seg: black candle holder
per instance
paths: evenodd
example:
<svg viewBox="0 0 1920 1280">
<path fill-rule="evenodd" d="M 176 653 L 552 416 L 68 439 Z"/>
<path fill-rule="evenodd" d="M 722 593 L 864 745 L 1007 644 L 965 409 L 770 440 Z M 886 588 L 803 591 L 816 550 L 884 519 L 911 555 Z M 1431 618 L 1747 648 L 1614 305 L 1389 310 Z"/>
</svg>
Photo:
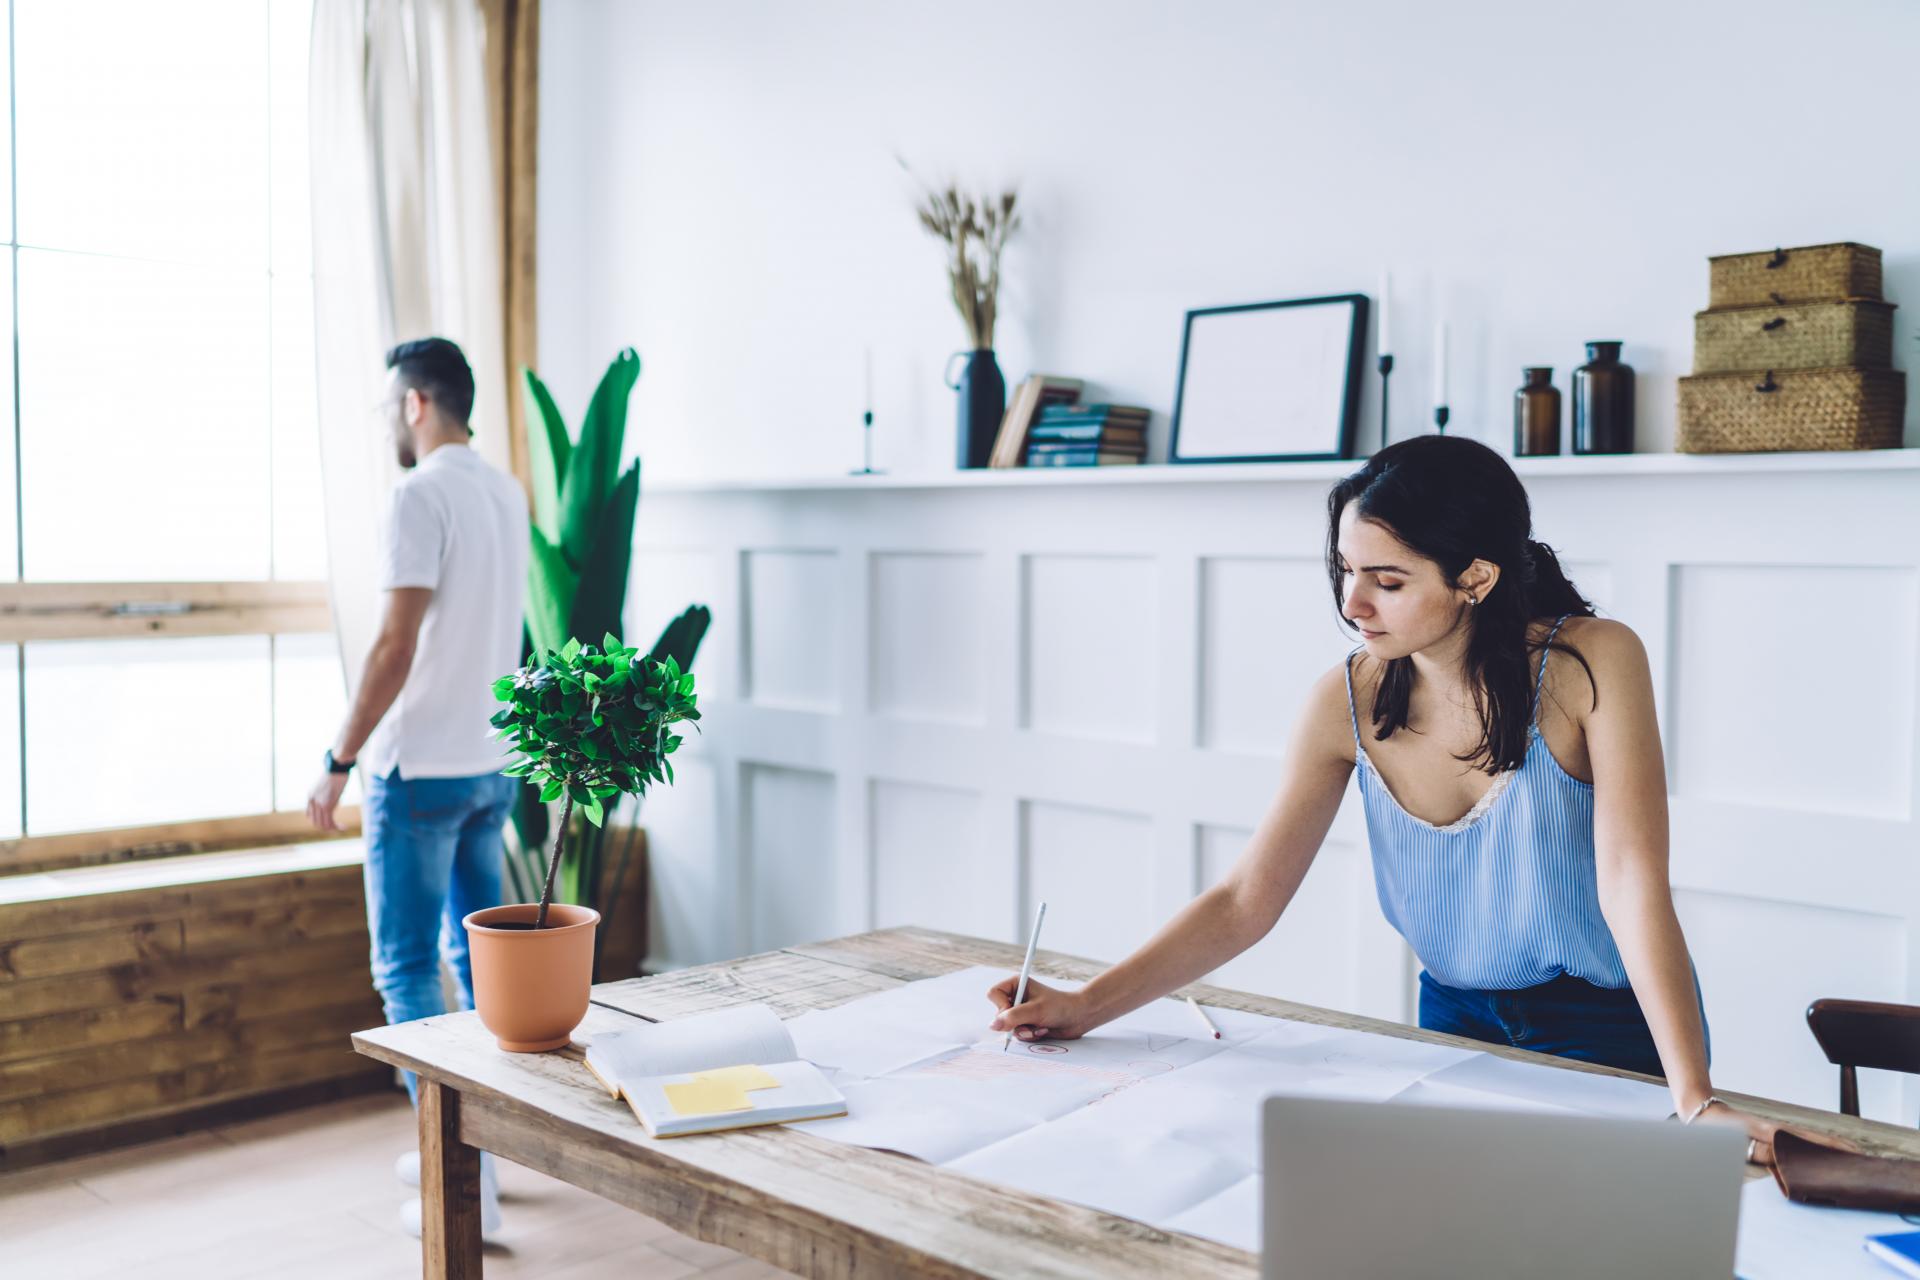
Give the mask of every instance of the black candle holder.
<svg viewBox="0 0 1920 1280">
<path fill-rule="evenodd" d="M 1383 449 L 1389 442 L 1389 393 L 1390 377 L 1394 367 L 1394 357 L 1389 353 L 1381 353 L 1377 360 L 1377 367 L 1381 380 L 1380 403 L 1380 445 Z"/>
<path fill-rule="evenodd" d="M 863 412 L 863 468 L 851 470 L 850 475 L 881 475 L 885 473 L 872 467 L 871 437 L 874 415 L 870 409 Z"/>
<path fill-rule="evenodd" d="M 1443 404 L 1435 407 L 1434 418 L 1437 434 L 1444 435 L 1450 415 L 1449 407 Z"/>
</svg>

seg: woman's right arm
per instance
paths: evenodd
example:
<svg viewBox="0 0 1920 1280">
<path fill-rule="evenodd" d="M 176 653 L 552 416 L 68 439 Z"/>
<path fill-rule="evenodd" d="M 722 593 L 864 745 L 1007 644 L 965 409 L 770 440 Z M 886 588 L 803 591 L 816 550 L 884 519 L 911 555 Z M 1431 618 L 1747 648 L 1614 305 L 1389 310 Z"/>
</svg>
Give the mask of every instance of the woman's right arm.
<svg viewBox="0 0 1920 1280">
<path fill-rule="evenodd" d="M 1331 826 L 1355 763 L 1344 667 L 1336 667 L 1316 681 L 1294 733 L 1278 792 L 1242 855 L 1222 880 L 1194 899 L 1133 954 L 1096 977 L 1079 992 L 1062 992 L 1030 979 L 1025 1003 L 1011 1008 L 1018 976 L 999 982 L 988 993 L 999 1013 L 990 1026 L 995 1031 L 1014 1029 L 1021 1039 L 1073 1038 L 1202 977 L 1266 936 L 1296 892 Z"/>
</svg>

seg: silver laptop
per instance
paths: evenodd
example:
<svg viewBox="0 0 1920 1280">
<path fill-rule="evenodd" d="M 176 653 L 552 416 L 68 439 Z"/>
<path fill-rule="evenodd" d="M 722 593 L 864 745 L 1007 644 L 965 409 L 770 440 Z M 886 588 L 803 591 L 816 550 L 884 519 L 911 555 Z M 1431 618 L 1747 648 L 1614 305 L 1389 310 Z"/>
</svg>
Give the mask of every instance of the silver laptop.
<svg viewBox="0 0 1920 1280">
<path fill-rule="evenodd" d="M 1406 1104 L 1271 1097 L 1263 1109 L 1263 1280 L 1490 1280 L 1511 1277 L 1593 1280 L 1657 1276 L 1667 1280 L 1732 1276 L 1746 1136 L 1730 1127 Z"/>
</svg>

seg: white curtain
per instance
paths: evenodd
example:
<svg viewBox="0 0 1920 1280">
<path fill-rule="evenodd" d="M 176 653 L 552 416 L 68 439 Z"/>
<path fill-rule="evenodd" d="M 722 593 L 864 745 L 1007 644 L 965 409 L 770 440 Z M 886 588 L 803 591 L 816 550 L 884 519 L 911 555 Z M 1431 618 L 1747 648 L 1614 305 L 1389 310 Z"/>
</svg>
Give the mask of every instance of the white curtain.
<svg viewBox="0 0 1920 1280">
<path fill-rule="evenodd" d="M 378 624 L 377 562 L 387 496 L 398 473 L 387 431 L 374 412 L 385 387 L 384 353 L 399 341 L 436 334 L 460 343 L 476 375 L 473 446 L 494 465 L 511 472 L 505 361 L 501 216 L 485 92 L 482 17 L 476 0 L 315 0 L 311 46 L 310 97 L 317 375 L 331 597 L 351 697 Z"/>
</svg>

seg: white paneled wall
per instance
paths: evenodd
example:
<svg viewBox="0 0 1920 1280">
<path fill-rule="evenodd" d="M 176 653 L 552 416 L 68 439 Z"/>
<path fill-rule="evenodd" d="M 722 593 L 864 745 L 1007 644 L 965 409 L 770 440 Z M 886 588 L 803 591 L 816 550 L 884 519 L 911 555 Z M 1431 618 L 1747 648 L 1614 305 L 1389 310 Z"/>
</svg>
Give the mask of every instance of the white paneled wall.
<svg viewBox="0 0 1920 1280">
<path fill-rule="evenodd" d="M 740 898 L 736 905 L 744 926 L 746 950 L 767 950 L 816 939 L 818 922 L 832 915 L 837 882 L 836 867 L 835 775 L 831 772 L 750 763 L 743 767 L 741 792 L 745 855 Z"/>
<path fill-rule="evenodd" d="M 1113 742 L 1152 743 L 1156 731 L 1153 673 L 1158 651 L 1155 621 L 1159 607 L 1155 565 L 1152 557 L 1029 554 L 1024 557 L 1025 612 L 1020 631 L 1025 698 L 1022 727 L 1036 732 Z"/>
<path fill-rule="evenodd" d="M 693 600 L 712 605 L 716 623 L 696 665 L 707 719 L 681 758 L 679 784 L 647 799 L 655 888 L 652 966 L 664 967 L 905 922 L 1017 941 L 1035 900 L 1050 902 L 1046 945 L 1108 959 L 1122 956 L 1234 861 L 1266 806 L 1306 687 L 1348 650 L 1320 561 L 1326 489 L 1345 466 L 1308 464 L 1060 476 L 1027 473 L 653 490 L 642 507 L 629 625 L 645 636 Z M 1650 652 L 1670 774 L 1673 880 L 1712 1020 L 1717 1083 L 1830 1107 L 1836 1079 L 1803 1026 L 1804 1005 L 1819 995 L 1920 998 L 1915 945 L 1916 627 L 1920 627 L 1920 460 L 1898 454 L 1845 457 L 1559 459 L 1519 463 L 1535 504 L 1536 527 L 1603 611 L 1635 627 Z M 1229 985 L 1410 1021 L 1414 964 L 1376 906 L 1362 818 L 1351 794 L 1296 902 L 1272 934 L 1216 975 Z M 1920 1095 L 1871 1078 L 1862 1087 L 1869 1114 L 1912 1120 Z"/>
<path fill-rule="evenodd" d="M 838 591 L 837 555 L 831 551 L 779 549 L 741 551 L 742 621 L 746 634 L 742 696 L 762 706 L 831 712 L 840 705 L 839 669 L 832 659 L 845 613 Z"/>
<path fill-rule="evenodd" d="M 1004 933 L 1004 876 L 989 874 L 981 864 L 981 797 L 976 791 L 878 778 L 871 781 L 868 874 L 872 890 L 872 914 L 875 927 L 909 925 L 936 918 L 953 921 L 953 931 L 995 937 Z"/>
<path fill-rule="evenodd" d="M 1022 889 L 1019 917 L 1027 918 L 1033 905 L 1045 900 L 1050 904 L 1046 940 L 1048 948 L 1095 957 L 1119 957 L 1143 941 L 1158 923 L 1154 892 L 1154 823 L 1149 813 L 1029 799 L 1022 801 Z"/>
<path fill-rule="evenodd" d="M 869 705 L 873 715 L 974 725 L 984 723 L 985 666 L 979 608 L 984 586 L 982 556 L 974 554 L 876 552 L 871 558 Z"/>
<path fill-rule="evenodd" d="M 1672 644 L 1675 736 L 1674 787 L 1688 796 L 1734 804 L 1905 820 L 1911 815 L 1916 583 L 1913 568 L 1804 564 L 1721 565 L 1691 563 L 1674 565 Z M 1737 718 L 1720 713 L 1735 701 L 1745 705 Z M 1799 738 L 1802 750 L 1781 750 Z"/>
</svg>

